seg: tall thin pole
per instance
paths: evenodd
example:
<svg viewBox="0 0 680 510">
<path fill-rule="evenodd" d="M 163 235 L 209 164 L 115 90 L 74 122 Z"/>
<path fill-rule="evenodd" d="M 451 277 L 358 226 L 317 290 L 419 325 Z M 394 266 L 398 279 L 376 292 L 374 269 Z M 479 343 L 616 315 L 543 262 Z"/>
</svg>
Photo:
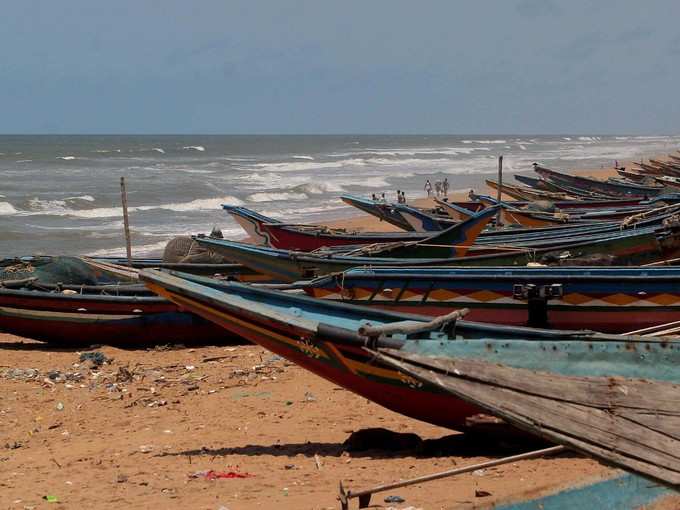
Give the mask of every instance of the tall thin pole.
<svg viewBox="0 0 680 510">
<path fill-rule="evenodd" d="M 501 203 L 502 187 L 503 180 L 502 182 L 503 162 L 503 156 L 501 155 L 498 159 L 498 183 L 497 198 L 497 202 L 500 206 Z M 499 206 L 497 216 L 496 225 L 501 227 L 502 223 L 501 218 L 502 210 Z"/>
<path fill-rule="evenodd" d="M 130 267 L 132 267 L 132 260 L 131 243 L 129 225 L 128 211 L 127 200 L 127 196 L 124 177 L 121 177 L 120 181 L 121 191 L 121 195 L 123 211 L 124 229 L 126 244 L 126 250 L 128 265 Z"/>
</svg>

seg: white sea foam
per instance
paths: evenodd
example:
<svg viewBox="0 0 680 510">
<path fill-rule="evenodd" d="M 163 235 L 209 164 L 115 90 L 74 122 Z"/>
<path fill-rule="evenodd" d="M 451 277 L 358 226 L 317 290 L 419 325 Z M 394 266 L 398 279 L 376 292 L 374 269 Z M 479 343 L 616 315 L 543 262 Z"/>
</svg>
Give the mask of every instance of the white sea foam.
<svg viewBox="0 0 680 510">
<path fill-rule="evenodd" d="M 17 210 L 10 203 L 6 202 L 0 202 L 0 215 L 13 215 L 17 213 Z"/>
<path fill-rule="evenodd" d="M 161 148 L 153 148 L 150 150 L 163 154 L 165 153 L 165 150 Z"/>
<path fill-rule="evenodd" d="M 283 192 L 258 192 L 260 193 L 255 193 L 248 196 L 247 200 L 251 202 L 263 202 L 280 201 L 301 200 L 305 200 L 309 198 L 307 194 L 303 193 Z"/>
<path fill-rule="evenodd" d="M 25 160 L 20 160 L 14 161 L 17 163 L 24 163 L 31 162 L 34 160 L 28 159 L 23 159 Z"/>
<path fill-rule="evenodd" d="M 360 166 L 365 164 L 364 160 L 355 158 L 341 161 L 321 162 L 288 162 L 266 163 L 260 163 L 251 166 L 263 171 L 285 172 L 306 171 L 333 168 L 339 168 L 348 165 L 355 165 Z"/>
<path fill-rule="evenodd" d="M 61 200 L 49 200 L 45 201 L 36 198 L 29 201 L 29 205 L 34 212 L 28 214 L 35 215 L 39 214 L 48 215 L 68 216 L 80 218 L 108 218 L 121 216 L 122 212 L 121 207 L 106 207 L 90 209 L 71 209 L 66 207 L 66 203 Z M 132 213 L 140 211 L 163 210 L 167 210 L 179 212 L 191 212 L 196 211 L 219 210 L 222 204 L 235 205 L 241 205 L 244 203 L 237 198 L 232 196 L 226 196 L 216 198 L 198 199 L 188 202 L 143 206 L 137 206 L 129 207 L 128 211 Z"/>
<path fill-rule="evenodd" d="M 527 150 L 526 146 L 522 144 L 518 144 L 518 145 L 521 150 L 525 151 Z"/>
<path fill-rule="evenodd" d="M 182 148 L 185 150 L 192 150 L 196 151 L 203 152 L 205 151 L 205 147 L 201 146 L 186 146 Z"/>
<path fill-rule="evenodd" d="M 314 194 L 335 193 L 344 191 L 341 185 L 331 182 L 324 182 L 320 183 L 312 182 L 302 184 L 298 185 L 293 188 L 296 191 L 309 194 Z"/>
<path fill-rule="evenodd" d="M 70 156 L 70 155 L 68 156 L 59 156 L 55 159 L 59 159 L 67 161 L 74 160 L 77 158 L 74 156 Z"/>
<path fill-rule="evenodd" d="M 295 159 L 310 160 L 314 160 L 314 158 L 310 156 L 306 155 L 293 155 L 292 158 Z"/>
<path fill-rule="evenodd" d="M 90 195 L 84 195 L 80 196 L 68 197 L 64 200 L 81 200 L 90 202 L 94 202 L 95 198 Z"/>
</svg>

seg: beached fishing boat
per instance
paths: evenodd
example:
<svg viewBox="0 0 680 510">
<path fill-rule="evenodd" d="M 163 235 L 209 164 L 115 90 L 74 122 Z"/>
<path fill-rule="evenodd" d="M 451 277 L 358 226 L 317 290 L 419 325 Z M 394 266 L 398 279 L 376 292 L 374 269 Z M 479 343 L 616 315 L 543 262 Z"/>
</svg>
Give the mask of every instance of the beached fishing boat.
<svg viewBox="0 0 680 510">
<path fill-rule="evenodd" d="M 524 363 L 558 363 L 591 351 L 603 355 L 616 352 L 621 365 L 640 377 L 664 370 L 674 370 L 680 360 L 680 351 L 673 343 L 661 346 L 659 341 L 597 334 L 519 328 L 455 321 L 454 315 L 431 322 L 429 318 L 337 303 L 236 283 L 223 283 L 197 276 L 149 270 L 139 274 L 150 289 L 182 307 L 218 324 L 229 332 L 240 335 L 272 351 L 327 379 L 392 410 L 423 421 L 455 429 L 463 428 L 466 418 L 477 412 L 477 408 L 464 403 L 442 390 L 431 391 L 431 385 L 413 384 L 415 379 L 400 376 L 399 371 L 374 363 L 364 347 L 380 336 L 384 345 L 415 353 L 425 353 L 450 346 L 452 353 L 463 352 L 478 353 L 487 351 L 493 359 Z M 631 341 L 639 347 L 634 353 L 628 346 Z M 641 360 L 637 353 L 644 351 L 646 355 Z M 398 332 L 408 331 L 412 338 Z"/>
<path fill-rule="evenodd" d="M 646 186 L 635 184 L 626 184 L 606 181 L 602 181 L 586 177 L 569 175 L 545 168 L 534 163 L 534 171 L 547 181 L 565 185 L 574 188 L 601 193 L 617 197 L 653 197 L 663 192 L 664 188 L 660 186 L 656 187 Z"/>
<path fill-rule="evenodd" d="M 573 260 L 596 256 L 605 257 L 610 265 L 638 265 L 674 258 L 680 254 L 680 233 L 653 225 L 632 230 L 607 231 L 595 235 L 555 239 L 555 245 L 544 239 L 534 243 L 525 243 L 524 247 L 512 246 L 480 246 L 486 254 L 461 257 L 434 258 L 396 257 L 381 249 L 374 254 L 368 249 L 359 254 L 336 252 L 317 254 L 261 247 L 218 239 L 196 238 L 199 243 L 231 260 L 244 264 L 255 270 L 281 280 L 291 282 L 343 271 L 355 267 L 484 266 L 523 266 L 530 262 L 558 262 L 562 265 L 573 264 Z M 404 254 L 409 254 L 409 249 L 425 255 L 431 247 L 422 244 L 416 247 L 397 247 Z"/>
<path fill-rule="evenodd" d="M 400 213 L 395 206 L 398 205 L 368 199 L 351 195 L 341 195 L 340 200 L 382 220 L 394 225 L 406 231 L 413 231 L 414 229 L 410 224 Z M 474 212 L 478 212 L 483 208 L 481 204 L 462 202 L 457 203 L 462 207 L 468 207 Z M 434 216 L 438 216 L 444 220 L 448 220 L 448 216 L 443 212 L 432 209 L 422 209 L 422 211 Z M 441 231 L 441 228 L 436 229 Z"/>
<path fill-rule="evenodd" d="M 77 258 L 63 257 L 40 265 L 27 272 L 27 266 L 5 265 L 0 276 L 0 331 L 48 342 L 85 345 L 104 343 L 176 343 L 192 341 L 221 341 L 225 339 L 224 333 L 213 324 L 195 315 L 181 310 L 174 304 L 151 293 L 142 284 L 116 280 L 115 276 L 89 266 Z"/>
<path fill-rule="evenodd" d="M 453 309 L 468 308 L 468 320 L 507 325 L 545 327 L 561 329 L 585 329 L 613 333 L 624 333 L 680 320 L 680 269 L 657 267 L 639 268 L 561 267 L 417 268 L 406 268 L 357 268 L 296 285 L 312 297 L 361 305 L 368 305 L 396 311 L 434 316 L 448 313 Z"/>
<path fill-rule="evenodd" d="M 575 197 L 565 193 L 541 191 L 526 187 L 510 185 L 506 183 L 500 185 L 495 181 L 488 179 L 485 182 L 488 187 L 495 190 L 501 189 L 501 193 L 521 201 L 549 200 L 556 201 L 566 201 L 575 199 Z"/>
<path fill-rule="evenodd" d="M 249 209 L 239 206 L 232 206 L 224 205 L 223 207 L 233 218 L 238 218 L 241 225 L 249 234 L 252 240 L 256 240 L 258 245 L 271 247 L 304 251 L 312 251 L 323 247 L 372 244 L 387 242 L 406 242 L 423 240 L 432 235 L 420 232 L 365 232 L 326 227 L 319 225 L 289 224 L 277 220 L 267 221 L 272 219 L 263 216 Z"/>
</svg>

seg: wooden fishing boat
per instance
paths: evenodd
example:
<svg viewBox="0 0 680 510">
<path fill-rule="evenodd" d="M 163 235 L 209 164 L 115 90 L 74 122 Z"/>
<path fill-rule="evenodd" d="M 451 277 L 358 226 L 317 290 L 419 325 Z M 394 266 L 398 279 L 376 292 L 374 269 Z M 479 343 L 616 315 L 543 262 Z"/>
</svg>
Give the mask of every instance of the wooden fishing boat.
<svg viewBox="0 0 680 510">
<path fill-rule="evenodd" d="M 649 176 L 639 172 L 632 170 L 628 170 L 624 168 L 617 168 L 616 170 L 619 175 L 632 181 L 637 182 L 642 182 L 650 178 Z"/>
<path fill-rule="evenodd" d="M 224 333 L 209 322 L 179 308 L 174 304 L 151 293 L 143 285 L 118 281 L 100 270 L 90 268 L 76 258 L 63 257 L 42 264 L 28 273 L 19 270 L 0 273 L 0 330 L 17 335 L 42 341 L 66 344 L 90 345 L 96 343 L 176 343 L 192 341 L 212 342 L 225 339 Z"/>
<path fill-rule="evenodd" d="M 355 245 L 362 245 L 389 242 L 406 242 L 423 240 L 432 235 L 420 232 L 371 232 L 353 231 L 316 225 L 289 224 L 276 220 L 272 222 L 266 221 L 270 219 L 244 207 L 224 205 L 224 209 L 235 218 L 238 218 L 240 223 L 249 234 L 252 240 L 256 240 L 258 245 L 286 249 L 291 249 L 303 251 L 313 251 L 323 247 Z"/>
<path fill-rule="evenodd" d="M 568 223 L 589 223 L 607 221 L 619 221 L 629 216 L 646 211 L 649 207 L 639 206 L 608 210 L 602 209 L 587 209 L 581 210 L 571 209 L 567 212 L 559 210 L 551 213 L 528 209 L 517 209 L 503 204 L 502 219 L 504 224 L 514 223 L 529 228 L 543 227 Z"/>
<path fill-rule="evenodd" d="M 521 429 L 613 465 L 664 484 L 677 491 L 680 487 L 680 437 L 677 432 L 680 421 L 680 370 L 669 362 L 675 355 L 666 356 L 669 351 L 680 354 L 680 337 L 626 337 L 626 348 L 618 350 L 608 343 L 570 341 L 555 353 L 547 353 L 538 342 L 509 342 L 513 353 L 499 349 L 501 343 L 491 340 L 482 348 L 450 342 L 412 347 L 380 347 L 381 339 L 377 339 L 377 359 L 426 384 L 433 385 L 479 407 Z"/>
<path fill-rule="evenodd" d="M 654 180 L 660 184 L 677 190 L 680 189 L 680 177 L 667 176 L 654 176 Z"/>
<path fill-rule="evenodd" d="M 397 208 L 397 204 L 390 204 L 378 201 L 375 201 L 351 195 L 340 195 L 342 201 L 380 219 L 396 226 L 406 231 L 413 231 L 413 228 L 405 218 L 400 214 Z M 425 208 L 420 210 L 430 215 L 441 218 L 446 221 L 449 219 L 447 215 L 441 211 Z M 483 208 L 479 203 L 457 202 L 462 207 L 469 207 L 472 211 L 477 212 Z M 435 230 L 442 230 L 440 227 Z M 447 224 L 444 228 L 451 225 Z"/>
<path fill-rule="evenodd" d="M 241 218 L 244 224 L 247 220 L 249 226 L 248 231 L 256 232 L 262 242 L 256 244 L 282 249 L 288 249 L 300 251 L 314 251 L 329 247 L 349 247 L 355 245 L 366 245 L 379 243 L 421 241 L 433 235 L 419 232 L 391 233 L 380 233 L 348 232 L 336 229 L 328 229 L 322 226 L 302 225 L 289 225 L 282 222 L 268 223 L 259 218 L 259 214 L 246 208 L 240 207 L 225 206 L 226 211 Z M 533 237 L 543 233 L 547 236 L 553 237 L 575 225 L 563 225 L 558 227 L 554 226 L 544 229 L 515 229 L 507 231 L 481 232 L 477 242 L 487 241 L 492 244 L 503 244 L 508 237 L 523 239 L 527 234 Z M 448 206 L 458 211 L 461 219 L 458 221 L 463 221 L 473 216 L 469 209 L 465 209 L 453 203 L 437 201 L 444 211 Z M 240 281 L 254 281 L 255 274 L 244 274 L 243 270 L 236 279 Z M 432 218 L 421 211 L 416 210 L 404 213 L 418 215 L 424 222 Z M 165 267 L 181 271 L 182 267 Z M 552 225 L 560 225 L 557 221 Z M 193 271 L 185 271 L 199 274 Z M 232 274 L 224 272 L 221 274 Z"/>
<path fill-rule="evenodd" d="M 665 369 L 674 370 L 680 360 L 680 351 L 673 343 L 661 349 L 656 341 L 641 340 L 635 353 L 627 347 L 633 339 L 599 334 L 505 327 L 461 321 L 451 322 L 456 315 L 432 321 L 428 318 L 336 303 L 237 283 L 223 283 L 197 276 L 149 270 L 141 272 L 140 276 L 150 289 L 182 307 L 218 324 L 230 333 L 239 335 L 268 349 L 331 381 L 401 414 L 441 426 L 457 429 L 464 427 L 466 418 L 477 412 L 477 408 L 464 403 L 442 390 L 432 391 L 430 385 L 413 384 L 414 379 L 401 376 L 398 371 L 373 362 L 371 356 L 363 348 L 372 337 L 406 326 L 411 332 L 420 328 L 414 339 L 396 334 L 383 344 L 415 353 L 439 352 L 442 345 L 451 347 L 453 353 L 467 350 L 478 353 L 488 351 L 500 362 L 507 358 L 518 363 L 556 363 L 592 350 L 598 353 L 618 353 L 622 364 L 641 377 Z M 645 358 L 638 360 L 639 352 L 645 352 Z"/>
<path fill-rule="evenodd" d="M 538 190 L 553 192 L 559 191 L 558 189 L 546 181 L 542 179 L 524 175 L 514 174 L 513 176 L 515 180 L 528 187 Z"/>
<path fill-rule="evenodd" d="M 511 185 L 505 183 L 499 186 L 498 182 L 488 179 L 485 182 L 487 186 L 495 190 L 501 189 L 501 193 L 521 201 L 549 200 L 556 201 L 566 201 L 575 199 L 575 197 L 565 193 L 561 193 L 535 190 L 531 188 Z"/>
<path fill-rule="evenodd" d="M 534 171 L 547 181 L 554 182 L 558 184 L 562 183 L 570 187 L 583 189 L 589 191 L 601 192 L 612 196 L 625 197 L 652 197 L 658 195 L 663 191 L 663 187 L 653 187 L 634 184 L 626 184 L 603 181 L 581 176 L 574 176 L 554 171 L 534 164 Z"/>
<path fill-rule="evenodd" d="M 667 171 L 680 172 L 680 164 L 677 164 L 674 160 L 668 161 L 663 161 L 652 159 L 650 157 L 649 163 Z"/>
<path fill-rule="evenodd" d="M 491 253 L 462 257 L 432 258 L 417 258 L 384 256 L 386 249 L 380 249 L 375 256 L 369 256 L 370 251 L 360 256 L 342 253 L 315 254 L 260 247 L 218 239 L 196 238 L 198 242 L 207 248 L 253 269 L 284 281 L 292 282 L 363 266 L 377 267 L 432 266 L 516 266 L 543 260 L 555 260 L 566 266 L 572 259 L 593 256 L 606 256 L 612 265 L 633 265 L 650 263 L 677 257 L 680 252 L 680 233 L 652 226 L 569 239 L 560 239 L 552 246 L 546 239 L 539 242 L 543 247 L 486 247 Z M 426 254 L 431 247 L 422 244 L 416 248 L 411 247 L 413 253 Z M 401 254 L 408 254 L 410 250 L 406 249 Z"/>
<path fill-rule="evenodd" d="M 561 329 L 584 329 L 612 333 L 622 333 L 645 329 L 656 325 L 680 321 L 680 268 L 564 267 L 413 268 L 358 268 L 293 285 L 315 298 L 376 307 L 402 312 L 434 316 L 447 314 L 453 309 L 468 308 L 468 320 L 507 325 L 545 327 Z"/>
<path fill-rule="evenodd" d="M 341 200 L 346 203 L 368 214 L 376 217 L 405 231 L 413 231 L 411 225 L 389 204 L 360 197 L 351 195 L 341 195 Z"/>
<path fill-rule="evenodd" d="M 673 172 L 667 171 L 662 168 L 649 164 L 641 162 L 635 162 L 636 167 L 635 170 L 646 175 L 675 175 L 673 176 L 680 175 Z"/>
</svg>

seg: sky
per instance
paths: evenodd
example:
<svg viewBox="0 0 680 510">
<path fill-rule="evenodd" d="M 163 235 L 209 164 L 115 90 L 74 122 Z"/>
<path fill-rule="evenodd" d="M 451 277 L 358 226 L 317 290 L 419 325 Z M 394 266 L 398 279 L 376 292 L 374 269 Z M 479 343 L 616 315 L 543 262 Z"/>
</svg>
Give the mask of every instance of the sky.
<svg viewBox="0 0 680 510">
<path fill-rule="evenodd" d="M 0 0 L 3 14 L 0 20 L 0 133 L 164 133 L 287 134 L 306 133 L 591 134 L 675 134 L 680 132 L 680 2 L 676 0 L 478 0 L 474 1 L 326 0 L 297 1 L 277 0 L 133 0 Z"/>
</svg>

